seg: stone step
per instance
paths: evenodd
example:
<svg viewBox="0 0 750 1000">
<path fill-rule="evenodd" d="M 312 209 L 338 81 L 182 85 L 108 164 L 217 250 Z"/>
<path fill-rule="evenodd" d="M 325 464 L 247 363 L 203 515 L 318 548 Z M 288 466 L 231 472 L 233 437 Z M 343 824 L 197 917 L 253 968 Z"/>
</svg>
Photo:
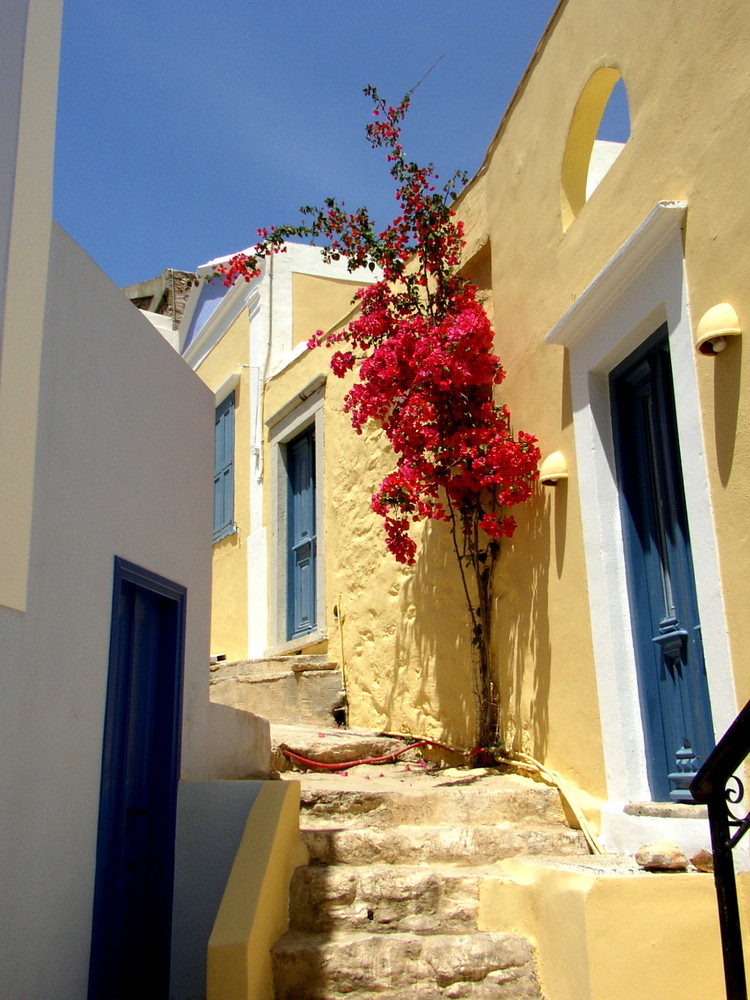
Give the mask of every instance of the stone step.
<svg viewBox="0 0 750 1000">
<path fill-rule="evenodd" d="M 540 1000 L 541 996 L 535 973 L 533 956 L 529 942 L 518 935 L 506 933 L 440 934 L 425 936 L 401 933 L 387 935 L 377 934 L 331 932 L 327 934 L 307 934 L 290 930 L 272 949 L 276 1000 L 332 1000 L 355 997 L 359 1000 L 437 1000 L 444 997 L 454 1000 Z"/>
<path fill-rule="evenodd" d="M 385 757 L 407 747 L 408 743 L 370 731 L 340 727 L 332 729 L 323 727 L 286 726 L 273 723 L 271 727 L 271 739 L 277 770 L 311 772 L 315 771 L 314 765 L 307 766 L 283 755 L 282 748 L 290 750 L 298 757 L 323 764 L 340 764 L 343 771 L 350 761 Z M 342 776 L 338 781 L 335 773 L 328 772 L 319 775 L 331 791 L 343 784 L 349 786 Z"/>
<path fill-rule="evenodd" d="M 464 826 L 493 824 L 499 822 L 530 824 L 536 826 L 565 824 L 564 815 L 557 790 L 518 775 L 502 774 L 473 779 L 468 771 L 467 776 L 453 779 L 426 774 L 401 786 L 385 775 L 381 778 L 374 775 L 363 783 L 352 772 L 348 782 L 339 783 L 336 787 L 303 787 L 301 794 L 301 823 L 308 828 L 365 824 L 370 829 L 412 824 Z"/>
<path fill-rule="evenodd" d="M 390 828 L 363 828 L 340 826 L 301 826 L 302 839 L 309 853 L 311 864 L 342 865 L 457 863 L 471 865 L 490 864 L 509 857 L 532 855 L 567 855 L 585 853 L 585 844 L 582 833 L 565 827 L 520 825 L 502 822 L 494 825 L 446 826 L 401 825 Z"/>
<path fill-rule="evenodd" d="M 274 722 L 299 725 L 330 726 L 336 721 L 336 714 L 345 711 L 345 696 L 341 672 L 334 663 L 323 657 L 281 657 L 263 660 L 223 662 L 211 665 L 210 682 L 210 701 L 253 713 Z"/>
<path fill-rule="evenodd" d="M 289 912 L 291 929 L 312 932 L 345 929 L 379 933 L 408 932 L 423 934 L 468 932 L 476 931 L 480 883 L 487 878 L 502 879 L 503 873 L 494 865 L 468 867 L 451 864 L 436 864 L 429 866 L 381 865 L 365 866 L 327 866 L 313 865 L 296 869 L 291 883 Z"/>
<path fill-rule="evenodd" d="M 213 662 L 210 667 L 210 675 L 213 682 L 241 677 L 257 679 L 293 672 L 312 671 L 327 671 L 337 669 L 337 663 L 326 655 L 282 655 L 243 660 L 223 661 Z"/>
</svg>

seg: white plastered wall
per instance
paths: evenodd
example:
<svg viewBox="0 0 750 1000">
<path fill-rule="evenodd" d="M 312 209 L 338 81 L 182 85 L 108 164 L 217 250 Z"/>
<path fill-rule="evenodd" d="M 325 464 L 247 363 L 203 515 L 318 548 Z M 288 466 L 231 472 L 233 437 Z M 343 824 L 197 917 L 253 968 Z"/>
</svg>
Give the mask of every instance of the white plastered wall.
<svg viewBox="0 0 750 1000">
<path fill-rule="evenodd" d="M 0 944 L 3 995 L 48 1000 L 86 996 L 94 878 L 103 726 L 108 667 L 114 555 L 118 555 L 187 588 L 187 613 L 182 756 L 182 777 L 203 777 L 206 769 L 213 437 L 213 395 L 151 326 L 59 227 L 53 225 L 40 381 L 38 429 L 27 607 L 24 612 L 0 607 L 0 752 L 3 764 L 0 774 L 0 891 L 5 919 Z"/>
<path fill-rule="evenodd" d="M 609 849 L 632 851 L 646 840 L 669 836 L 670 821 L 662 818 L 654 824 L 622 814 L 624 804 L 650 800 L 634 657 L 613 446 L 608 374 L 666 321 L 668 330 L 689 526 L 696 576 L 696 585 L 715 735 L 718 739 L 737 714 L 704 450 L 682 240 L 686 206 L 680 203 L 660 203 L 549 334 L 548 342 L 565 345 L 569 351 L 577 463 L 609 805 L 602 819 L 602 840 Z M 698 821 L 679 821 L 679 842 L 707 846 L 705 825 Z"/>
</svg>

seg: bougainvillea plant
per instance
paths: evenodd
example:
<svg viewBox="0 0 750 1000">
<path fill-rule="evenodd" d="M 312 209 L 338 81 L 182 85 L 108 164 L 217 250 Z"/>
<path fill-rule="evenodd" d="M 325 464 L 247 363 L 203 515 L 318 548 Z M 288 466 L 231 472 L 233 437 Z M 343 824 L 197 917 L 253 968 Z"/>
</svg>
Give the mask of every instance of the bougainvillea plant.
<svg viewBox="0 0 750 1000">
<path fill-rule="evenodd" d="M 357 378 L 345 398 L 345 408 L 357 433 L 371 420 L 383 429 L 395 455 L 395 466 L 372 496 L 372 509 L 383 518 L 387 547 L 399 562 L 413 565 L 418 548 L 410 530 L 413 523 L 426 520 L 447 522 L 472 628 L 478 747 L 491 747 L 497 742 L 500 715 L 492 668 L 493 573 L 502 538 L 512 536 L 517 525 L 510 509 L 531 497 L 540 455 L 533 435 L 512 432 L 508 409 L 495 400 L 495 390 L 506 374 L 493 350 L 494 332 L 474 284 L 459 274 L 464 231 L 450 207 L 461 173 L 438 191 L 434 168 L 408 161 L 401 142 L 402 123 L 410 104 L 410 93 L 395 107 L 387 105 L 372 86 L 364 91 L 373 101 L 373 119 L 365 129 L 371 146 L 385 149 L 400 212 L 386 228 L 378 232 L 366 208 L 349 213 L 343 204 L 328 198 L 322 208 L 304 207 L 304 224 L 259 231 L 259 242 L 252 253 L 238 254 L 218 269 L 226 285 L 258 275 L 260 258 L 283 250 L 286 239 L 300 236 L 320 245 L 325 260 L 345 258 L 350 272 L 363 266 L 379 273 L 377 281 L 357 291 L 358 315 L 341 331 L 331 334 L 317 332 L 307 346 L 332 346 L 331 370 L 342 379 L 352 371 Z"/>
</svg>

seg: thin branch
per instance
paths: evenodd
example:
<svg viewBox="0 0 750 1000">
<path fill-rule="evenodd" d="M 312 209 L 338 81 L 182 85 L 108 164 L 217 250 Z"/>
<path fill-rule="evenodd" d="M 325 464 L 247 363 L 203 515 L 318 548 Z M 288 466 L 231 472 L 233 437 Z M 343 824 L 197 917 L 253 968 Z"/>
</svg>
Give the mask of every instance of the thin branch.
<svg viewBox="0 0 750 1000">
<path fill-rule="evenodd" d="M 461 555 L 458 547 L 457 536 L 456 516 L 450 495 L 446 489 L 446 495 L 451 522 L 451 537 L 458 565 L 464 592 L 470 616 L 473 634 L 476 634 L 476 629 L 477 623 L 476 616 L 469 592 Z"/>
<path fill-rule="evenodd" d="M 407 92 L 407 96 L 411 96 L 422 83 L 445 57 L 445 53 L 443 53 L 430 67 L 413 87 Z"/>
</svg>

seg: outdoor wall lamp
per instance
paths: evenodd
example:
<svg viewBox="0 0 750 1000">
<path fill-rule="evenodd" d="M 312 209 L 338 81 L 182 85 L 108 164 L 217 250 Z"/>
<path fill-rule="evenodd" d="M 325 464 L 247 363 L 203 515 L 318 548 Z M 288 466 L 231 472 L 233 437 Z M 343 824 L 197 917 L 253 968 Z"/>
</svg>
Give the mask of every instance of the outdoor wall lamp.
<svg viewBox="0 0 750 1000">
<path fill-rule="evenodd" d="M 567 480 L 568 476 L 567 462 L 562 452 L 556 451 L 547 456 L 541 464 L 539 471 L 539 480 L 542 485 L 549 486 L 556 486 L 560 480 Z"/>
<path fill-rule="evenodd" d="M 737 314 L 733 307 L 727 303 L 719 303 L 705 312 L 698 324 L 695 345 L 698 352 L 704 355 L 712 356 L 724 350 L 727 344 L 726 338 L 741 335 L 742 332 Z"/>
</svg>

